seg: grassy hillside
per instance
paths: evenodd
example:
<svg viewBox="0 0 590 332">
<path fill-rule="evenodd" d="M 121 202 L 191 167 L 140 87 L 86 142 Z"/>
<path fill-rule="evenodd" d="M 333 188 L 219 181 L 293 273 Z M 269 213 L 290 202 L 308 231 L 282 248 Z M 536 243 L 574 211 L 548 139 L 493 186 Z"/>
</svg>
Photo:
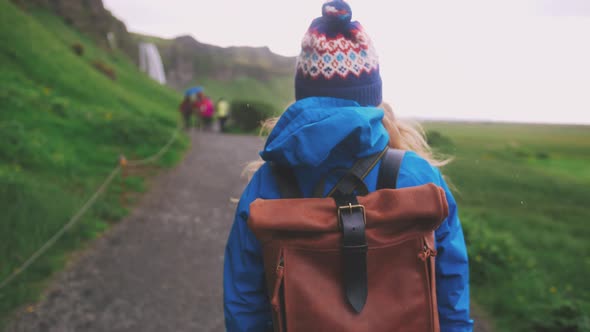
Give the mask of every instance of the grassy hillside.
<svg viewBox="0 0 590 332">
<path fill-rule="evenodd" d="M 154 153 L 167 141 L 176 127 L 179 94 L 154 82 L 139 72 L 129 59 L 120 52 L 106 52 L 98 48 L 87 38 L 62 23 L 61 19 L 44 12 L 24 13 L 6 0 L 0 0 L 0 117 L 0 281 L 6 278 L 65 223 L 89 197 L 116 164 L 120 153 L 131 159 L 144 157 Z M 118 199 L 123 180 L 117 179 L 108 191 L 80 222 L 72 229 L 47 253 L 9 285 L 0 291 L 0 324 L 13 309 L 37 299 L 49 276 L 64 265 L 67 252 L 79 247 L 88 239 L 96 236 L 108 227 L 109 223 L 119 219 L 127 212 Z M 182 151 L 188 144 L 184 137 L 174 143 L 170 152 L 165 155 L 159 165 L 170 165 L 179 159 Z M 131 176 L 126 182 L 126 189 L 139 190 L 143 189 L 143 179 Z M 78 56 L 72 49 L 72 45 L 78 43 L 84 54 Z M 102 72 L 109 72 L 115 79 L 109 77 Z"/>
<path fill-rule="evenodd" d="M 505 124 L 429 123 L 425 126 L 451 140 L 437 139 L 433 143 L 457 158 L 444 171 L 458 190 L 457 197 L 470 255 L 472 290 L 474 300 L 488 309 L 496 321 L 500 331 L 590 331 L 590 292 L 587 279 L 590 274 L 590 229 L 587 225 L 590 215 L 587 203 L 590 193 L 590 127 Z"/>
<path fill-rule="evenodd" d="M 117 47 L 126 54 L 133 59 L 138 59 L 138 48 L 132 37 L 127 30 L 125 24 L 110 13 L 104 6 L 102 0 L 86 0 L 82 1 L 62 0 L 8 0 L 21 8 L 28 10 L 35 8 L 41 8 L 62 18 L 68 25 L 90 37 L 96 45 L 107 48 L 110 44 L 107 36 L 110 34 Z"/>
</svg>

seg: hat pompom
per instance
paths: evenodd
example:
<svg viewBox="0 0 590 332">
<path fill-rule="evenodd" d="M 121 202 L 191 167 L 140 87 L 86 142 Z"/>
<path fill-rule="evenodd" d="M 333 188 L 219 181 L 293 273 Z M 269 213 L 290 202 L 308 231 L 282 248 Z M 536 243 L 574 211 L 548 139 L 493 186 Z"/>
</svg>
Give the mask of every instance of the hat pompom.
<svg viewBox="0 0 590 332">
<path fill-rule="evenodd" d="M 352 15 L 352 11 L 349 5 L 345 1 L 341 0 L 333 0 L 325 3 L 322 7 L 322 15 L 325 20 L 334 25 L 345 25 L 350 23 Z"/>
</svg>

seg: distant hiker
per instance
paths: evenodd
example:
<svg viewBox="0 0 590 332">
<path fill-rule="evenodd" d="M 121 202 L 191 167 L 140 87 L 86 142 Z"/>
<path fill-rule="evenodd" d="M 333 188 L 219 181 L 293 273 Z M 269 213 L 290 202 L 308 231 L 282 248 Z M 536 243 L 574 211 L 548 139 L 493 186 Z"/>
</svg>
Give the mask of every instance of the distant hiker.
<svg viewBox="0 0 590 332">
<path fill-rule="evenodd" d="M 197 94 L 196 102 L 195 100 L 194 107 L 195 111 L 199 117 L 201 121 L 202 125 L 205 130 L 209 130 L 211 126 L 214 113 L 214 107 L 212 102 L 202 91 Z"/>
<path fill-rule="evenodd" d="M 190 96 L 186 95 L 183 100 L 179 106 L 179 111 L 181 114 L 183 118 L 184 124 L 185 129 L 189 129 L 193 126 L 192 121 L 192 116 L 193 112 L 192 107 L 192 102 L 190 98 Z"/>
<path fill-rule="evenodd" d="M 219 122 L 220 133 L 225 131 L 225 125 L 229 115 L 230 104 L 223 97 L 222 96 L 217 103 L 216 108 L 216 115 Z"/>
<path fill-rule="evenodd" d="M 295 79 L 295 101 L 278 120 L 265 122 L 270 133 L 260 155 L 263 160 L 250 165 L 249 169 L 255 172 L 240 199 L 226 247 L 224 267 L 224 311 L 227 331 L 337 331 L 341 332 L 428 331 L 472 331 L 469 306 L 468 258 L 456 202 L 437 166 L 445 165 L 447 161 L 436 159 L 420 130 L 395 117 L 392 108 L 382 100 L 382 85 L 377 54 L 369 37 L 358 22 L 351 22 L 352 13 L 348 4 L 341 0 L 323 3 L 321 17 L 314 20 L 303 38 L 301 52 L 297 60 Z"/>
</svg>

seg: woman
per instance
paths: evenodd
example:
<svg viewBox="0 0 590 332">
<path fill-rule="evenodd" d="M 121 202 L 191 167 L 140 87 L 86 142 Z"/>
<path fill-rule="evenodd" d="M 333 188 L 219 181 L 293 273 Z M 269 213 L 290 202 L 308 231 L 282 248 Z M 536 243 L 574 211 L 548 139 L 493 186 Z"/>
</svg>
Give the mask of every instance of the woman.
<svg viewBox="0 0 590 332">
<path fill-rule="evenodd" d="M 294 170 L 297 182 L 305 197 L 312 197 L 316 184 L 326 177 L 325 192 L 335 184 L 337 177 L 329 176 L 329 171 L 338 168 L 350 168 L 355 160 L 380 152 L 388 145 L 393 148 L 406 150 L 397 179 L 398 188 L 416 186 L 432 182 L 444 188 L 449 206 L 449 215 L 435 233 L 437 243 L 436 280 L 439 315 L 441 331 L 471 331 L 473 322 L 469 317 L 469 291 L 467 254 L 455 201 L 437 167 L 446 163 L 434 158 L 421 132 L 395 118 L 391 108 L 382 101 L 382 88 L 377 54 L 359 22 L 351 22 L 351 8 L 342 0 L 325 3 L 322 8 L 322 17 L 315 19 L 303 39 L 301 52 L 298 58 L 295 82 L 296 102 L 289 107 L 278 121 L 268 121 L 266 127 L 271 131 L 261 156 L 264 161 L 251 166 L 255 172 L 241 198 L 226 248 L 224 271 L 224 302 L 226 327 L 228 331 L 264 331 L 272 328 L 271 311 L 265 288 L 263 264 L 260 244 L 247 226 L 250 203 L 257 198 L 281 198 L 268 162 L 289 166 Z M 378 166 L 364 179 L 368 188 L 375 191 L 378 172 Z"/>
<path fill-rule="evenodd" d="M 197 93 L 197 98 L 195 102 L 194 107 L 195 111 L 200 118 L 202 125 L 206 131 L 210 130 L 213 116 L 214 112 L 214 107 L 212 101 L 201 91 Z"/>
</svg>

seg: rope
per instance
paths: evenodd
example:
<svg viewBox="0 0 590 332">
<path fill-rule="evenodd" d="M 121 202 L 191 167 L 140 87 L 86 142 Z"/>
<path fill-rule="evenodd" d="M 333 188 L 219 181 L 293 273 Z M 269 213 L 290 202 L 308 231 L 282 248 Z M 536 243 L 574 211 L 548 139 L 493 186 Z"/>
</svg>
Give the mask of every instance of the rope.
<svg viewBox="0 0 590 332">
<path fill-rule="evenodd" d="M 120 156 L 119 163 L 110 173 L 107 177 L 94 193 L 70 220 L 42 246 L 25 261 L 20 267 L 16 269 L 4 280 L 0 284 L 0 291 L 8 284 L 24 271 L 44 253 L 70 228 L 81 219 L 81 218 L 93 205 L 101 194 L 106 190 L 116 176 L 124 167 L 131 166 L 138 166 L 147 164 L 158 160 L 170 148 L 177 137 L 180 130 L 180 124 L 174 131 L 167 143 L 157 152 L 153 155 L 144 159 L 127 161 L 124 156 Z M 6 124 L 0 124 L 0 127 L 9 126 Z"/>
<path fill-rule="evenodd" d="M 56 242 L 71 226 L 75 224 L 94 203 L 100 195 L 112 181 L 117 173 L 120 171 L 121 167 L 117 166 L 112 171 L 96 192 L 91 197 L 73 217 L 69 221 L 26 261 L 7 278 L 0 284 L 0 289 L 1 289 L 26 269 L 40 256 Z"/>
<path fill-rule="evenodd" d="M 164 154 L 165 154 L 172 145 L 176 138 L 179 132 L 179 131 L 178 127 L 173 133 L 169 140 L 158 152 L 151 156 L 144 159 L 136 160 L 132 160 L 127 162 L 129 166 L 139 166 L 154 162 L 155 161 L 159 159 Z"/>
</svg>

